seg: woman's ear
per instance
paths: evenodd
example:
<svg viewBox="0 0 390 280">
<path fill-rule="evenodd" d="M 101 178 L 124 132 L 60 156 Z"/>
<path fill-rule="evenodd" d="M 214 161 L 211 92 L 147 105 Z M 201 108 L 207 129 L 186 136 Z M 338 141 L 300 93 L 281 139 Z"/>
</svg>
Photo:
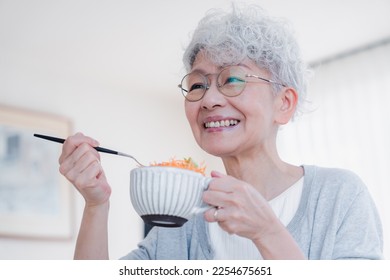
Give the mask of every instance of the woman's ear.
<svg viewBox="0 0 390 280">
<path fill-rule="evenodd" d="M 283 125 L 288 123 L 292 118 L 295 112 L 298 101 L 298 94 L 296 90 L 290 87 L 284 87 L 278 94 L 276 98 L 276 117 L 275 121 L 279 124 Z"/>
</svg>

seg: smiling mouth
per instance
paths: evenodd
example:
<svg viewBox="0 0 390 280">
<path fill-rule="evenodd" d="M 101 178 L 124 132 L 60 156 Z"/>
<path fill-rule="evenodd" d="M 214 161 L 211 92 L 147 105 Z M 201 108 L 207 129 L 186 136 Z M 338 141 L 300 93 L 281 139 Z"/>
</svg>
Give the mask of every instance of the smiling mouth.
<svg viewBox="0 0 390 280">
<path fill-rule="evenodd" d="M 204 123 L 204 127 L 207 128 L 211 128 L 228 127 L 237 125 L 240 121 L 238 120 L 221 120 L 219 121 L 213 121 Z"/>
</svg>

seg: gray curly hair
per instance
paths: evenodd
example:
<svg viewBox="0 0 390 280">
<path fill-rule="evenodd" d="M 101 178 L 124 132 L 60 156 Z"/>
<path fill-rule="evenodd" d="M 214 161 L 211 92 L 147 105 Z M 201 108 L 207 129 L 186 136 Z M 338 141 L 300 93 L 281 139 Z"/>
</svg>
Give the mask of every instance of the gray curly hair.
<svg viewBox="0 0 390 280">
<path fill-rule="evenodd" d="M 252 60 L 261 68 L 268 70 L 271 75 L 271 79 L 294 88 L 298 92 L 299 98 L 296 112 L 300 111 L 301 106 L 306 97 L 307 77 L 308 72 L 305 64 L 301 58 L 299 47 L 287 22 L 282 20 L 270 17 L 264 10 L 257 6 L 253 5 L 244 6 L 239 10 L 234 4 L 231 13 L 215 9 L 209 11 L 206 15 L 199 23 L 192 36 L 192 39 L 186 49 L 183 58 L 183 62 L 187 72 L 191 71 L 195 59 L 199 51 L 202 50 L 208 58 L 216 65 L 221 66 L 238 64 L 247 57 Z M 275 92 L 280 91 L 280 85 L 273 84 Z"/>
</svg>

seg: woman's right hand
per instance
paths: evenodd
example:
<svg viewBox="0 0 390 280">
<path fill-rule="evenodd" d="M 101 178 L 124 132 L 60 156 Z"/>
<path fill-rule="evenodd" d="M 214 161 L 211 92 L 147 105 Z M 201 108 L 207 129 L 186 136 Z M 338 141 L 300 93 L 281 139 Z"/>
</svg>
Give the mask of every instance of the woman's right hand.
<svg viewBox="0 0 390 280">
<path fill-rule="evenodd" d="M 100 154 L 93 148 L 99 145 L 97 141 L 80 133 L 76 133 L 75 135 L 67 138 L 63 145 L 62 153 L 59 159 L 60 166 L 58 171 L 63 175 L 74 185 L 84 198 L 87 206 L 97 206 L 108 202 L 111 192 L 111 188 L 108 183 L 100 162 Z"/>
</svg>

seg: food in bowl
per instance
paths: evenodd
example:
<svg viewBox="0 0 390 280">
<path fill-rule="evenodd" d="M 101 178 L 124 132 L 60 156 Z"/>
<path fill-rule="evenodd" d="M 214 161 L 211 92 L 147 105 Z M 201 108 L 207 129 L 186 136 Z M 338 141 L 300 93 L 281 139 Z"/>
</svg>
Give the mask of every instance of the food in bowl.
<svg viewBox="0 0 390 280">
<path fill-rule="evenodd" d="M 206 166 L 204 164 L 198 165 L 190 156 L 189 158 L 185 158 L 182 160 L 177 160 L 173 157 L 171 160 L 159 163 L 152 163 L 151 166 L 160 166 L 171 167 L 180 168 L 197 172 L 203 175 L 205 175 Z"/>
<path fill-rule="evenodd" d="M 173 159 L 167 162 L 158 163 L 154 163 L 149 166 L 136 168 L 130 171 L 130 195 L 133 206 L 136 211 L 146 223 L 156 226 L 169 227 L 180 227 L 194 215 L 203 211 L 210 206 L 203 204 L 202 195 L 205 189 L 206 190 L 211 179 L 204 176 L 205 170 L 205 165 L 198 166 L 191 158 L 181 160 L 177 160 Z"/>
</svg>

